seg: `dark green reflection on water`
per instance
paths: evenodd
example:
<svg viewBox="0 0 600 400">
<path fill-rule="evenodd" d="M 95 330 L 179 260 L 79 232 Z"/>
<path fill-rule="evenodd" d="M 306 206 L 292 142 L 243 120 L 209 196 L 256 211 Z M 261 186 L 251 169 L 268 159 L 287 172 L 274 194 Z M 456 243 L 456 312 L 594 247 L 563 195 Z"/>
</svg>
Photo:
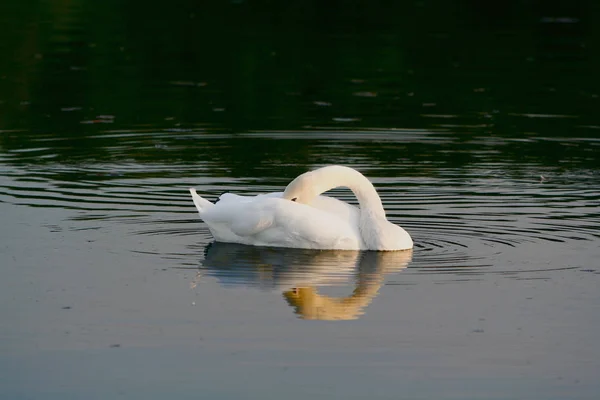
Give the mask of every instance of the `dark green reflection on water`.
<svg viewBox="0 0 600 400">
<path fill-rule="evenodd" d="M 52 161 L 119 160 L 181 162 L 216 158 L 227 164 L 251 165 L 268 158 L 270 153 L 284 154 L 282 163 L 310 164 L 314 143 L 248 140 L 221 149 L 213 146 L 200 158 L 197 146 L 176 152 L 159 151 L 177 139 L 196 138 L 198 133 L 331 129 L 394 128 L 441 130 L 454 139 L 450 155 L 435 154 L 436 159 L 447 157 L 457 166 L 472 162 L 466 143 L 478 137 L 526 138 L 551 137 L 591 139 L 599 136 L 600 90 L 596 76 L 599 69 L 600 6 L 595 1 L 549 2 L 512 1 L 483 3 L 468 1 L 367 2 L 173 1 L 168 7 L 140 1 L 7 1 L 0 8 L 0 20 L 5 34 L 0 36 L 0 112 L 1 146 L 7 151 L 40 147 L 40 137 L 62 140 L 42 142 L 53 151 Z M 589 141 L 566 148 L 563 142 L 536 141 L 531 145 L 516 142 L 500 149 L 508 160 L 554 165 L 559 157 L 585 168 L 598 168 L 597 145 L 589 155 Z M 105 134 L 107 130 L 148 132 L 139 137 L 135 147 L 121 153 L 110 147 L 116 139 Z M 373 162 L 398 161 L 398 149 L 372 149 Z M 418 163 L 434 155 L 429 147 L 423 151 L 401 152 Z M 170 132 L 157 143 L 152 132 Z M 45 162 L 46 158 L 27 157 L 26 162 Z M 19 162 L 20 157 L 14 154 L 10 161 Z M 394 133 L 403 142 L 404 132 Z"/>
</svg>

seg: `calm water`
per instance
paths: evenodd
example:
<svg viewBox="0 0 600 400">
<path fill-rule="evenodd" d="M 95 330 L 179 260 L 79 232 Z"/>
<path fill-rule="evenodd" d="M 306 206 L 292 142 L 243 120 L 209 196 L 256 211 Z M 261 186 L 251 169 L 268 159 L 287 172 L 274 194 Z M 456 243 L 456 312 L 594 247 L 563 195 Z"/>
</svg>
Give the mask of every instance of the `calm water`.
<svg viewBox="0 0 600 400">
<path fill-rule="evenodd" d="M 165 399 L 385 398 L 394 399 L 596 399 L 600 390 L 600 266 L 600 162 L 599 7 L 592 1 L 540 6 L 521 1 L 485 5 L 440 1 L 395 5 L 378 2 L 341 8 L 314 2 L 269 3 L 241 1 L 213 4 L 179 1 L 168 9 L 139 2 L 47 1 L 5 2 L 0 7 L 0 23 L 7 34 L 0 36 L 0 245 L 0 397 L 8 399 Z M 213 243 L 207 227 L 199 219 L 186 188 L 193 187 L 211 200 L 226 190 L 248 195 L 280 190 L 298 174 L 325 164 L 344 164 L 362 171 L 377 187 L 390 220 L 404 227 L 416 241 L 413 252 L 319 252 Z M 353 202 L 350 191 L 336 189 L 331 195 Z"/>
</svg>

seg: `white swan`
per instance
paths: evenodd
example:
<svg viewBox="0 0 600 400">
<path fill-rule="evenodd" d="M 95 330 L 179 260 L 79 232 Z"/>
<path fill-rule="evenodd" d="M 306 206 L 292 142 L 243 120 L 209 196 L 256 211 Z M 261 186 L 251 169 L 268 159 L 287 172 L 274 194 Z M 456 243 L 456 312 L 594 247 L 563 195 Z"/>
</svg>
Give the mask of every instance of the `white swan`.
<svg viewBox="0 0 600 400">
<path fill-rule="evenodd" d="M 215 240 L 250 245 L 318 249 L 359 250 L 371 250 L 388 251 L 412 249 L 413 242 L 409 234 L 403 229 L 387 220 L 381 200 L 371 182 L 356 170 L 342 166 L 328 166 L 300 175 L 288 185 L 283 193 L 279 192 L 249 197 L 226 193 L 214 204 L 200 197 L 192 187 L 190 191 L 195 205 L 202 219 L 208 226 Z M 358 199 L 360 209 L 339 200 L 319 194 L 337 187 L 348 187 Z"/>
</svg>

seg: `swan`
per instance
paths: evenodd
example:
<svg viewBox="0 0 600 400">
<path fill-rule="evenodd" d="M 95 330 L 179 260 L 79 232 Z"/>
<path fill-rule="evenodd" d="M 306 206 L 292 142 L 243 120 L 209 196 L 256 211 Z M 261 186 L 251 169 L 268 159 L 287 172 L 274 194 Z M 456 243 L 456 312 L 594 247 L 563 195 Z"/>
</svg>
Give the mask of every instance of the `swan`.
<svg viewBox="0 0 600 400">
<path fill-rule="evenodd" d="M 229 193 L 223 194 L 215 204 L 199 196 L 194 188 L 189 189 L 193 200 L 202 220 L 206 223 L 216 241 L 244 244 L 248 245 L 316 249 L 393 251 L 412 249 L 413 242 L 409 234 L 402 228 L 388 221 L 380 198 L 371 182 L 359 172 L 349 167 L 334 165 L 303 173 L 288 184 L 284 191 L 254 196 L 240 196 Z M 338 200 L 320 194 L 337 187 L 348 187 L 355 195 L 359 204 L 359 208 Z"/>
</svg>

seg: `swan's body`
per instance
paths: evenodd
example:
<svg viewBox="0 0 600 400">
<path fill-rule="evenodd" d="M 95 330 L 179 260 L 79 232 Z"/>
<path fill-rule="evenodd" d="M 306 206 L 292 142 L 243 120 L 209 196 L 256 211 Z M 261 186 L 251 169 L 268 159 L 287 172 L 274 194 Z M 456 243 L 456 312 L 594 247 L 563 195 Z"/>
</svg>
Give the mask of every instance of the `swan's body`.
<svg viewBox="0 0 600 400">
<path fill-rule="evenodd" d="M 221 196 L 218 202 L 214 204 L 200 197 L 194 189 L 189 189 L 201 217 L 208 226 L 216 241 L 239 243 L 249 245 L 319 249 L 360 250 L 380 250 L 385 251 L 410 249 L 414 246 L 410 235 L 402 228 L 389 222 L 386 217 L 380 198 L 370 181 L 357 171 L 344 166 L 329 166 L 302 174 L 292 181 L 283 192 L 272 193 L 251 197 L 234 195 L 227 193 Z M 319 195 L 328 190 L 339 186 L 347 187 L 353 191 L 359 201 L 360 209 L 336 199 Z"/>
<path fill-rule="evenodd" d="M 336 215 L 341 218 L 352 223 L 357 223 L 359 218 L 360 210 L 355 206 L 332 197 L 318 195 L 310 202 L 310 206 Z M 244 196 L 231 193 L 225 193 L 220 196 L 218 200 L 219 204 L 226 202 L 240 203 L 245 202 L 268 198 L 282 198 L 284 193 L 285 192 L 274 192 L 253 196 Z"/>
</svg>

